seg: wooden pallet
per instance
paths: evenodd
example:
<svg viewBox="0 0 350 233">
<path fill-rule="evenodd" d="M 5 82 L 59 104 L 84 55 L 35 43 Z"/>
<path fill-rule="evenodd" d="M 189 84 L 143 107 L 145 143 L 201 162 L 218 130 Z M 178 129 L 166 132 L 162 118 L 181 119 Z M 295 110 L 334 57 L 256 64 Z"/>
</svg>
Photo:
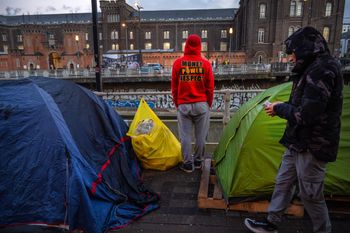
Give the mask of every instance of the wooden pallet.
<svg viewBox="0 0 350 233">
<path fill-rule="evenodd" d="M 211 159 L 205 159 L 203 166 L 200 186 L 198 194 L 198 208 L 220 209 L 231 210 L 236 211 L 255 212 L 261 212 L 266 213 L 268 208 L 269 203 L 267 200 L 261 201 L 244 202 L 233 204 L 227 204 L 223 197 L 221 189 L 218 183 L 215 175 L 211 175 L 210 171 L 212 163 Z M 304 209 L 302 204 L 298 203 L 293 203 L 287 208 L 286 213 L 297 217 L 302 217 L 304 214 Z M 208 189 L 213 186 L 213 191 Z"/>
</svg>

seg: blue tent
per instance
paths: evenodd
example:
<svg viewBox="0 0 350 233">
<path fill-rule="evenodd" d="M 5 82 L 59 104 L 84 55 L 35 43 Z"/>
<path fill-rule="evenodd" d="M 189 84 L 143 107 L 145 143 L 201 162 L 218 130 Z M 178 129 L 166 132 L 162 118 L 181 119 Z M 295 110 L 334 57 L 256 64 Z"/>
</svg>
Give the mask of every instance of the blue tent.
<svg viewBox="0 0 350 233">
<path fill-rule="evenodd" d="M 126 135 L 128 128 L 122 118 L 100 98 L 87 89 L 68 81 L 45 78 L 31 78 L 19 80 L 0 80 L 0 220 L 0 226 L 7 226 L 43 223 L 53 225 L 67 224 L 70 230 L 80 229 L 92 233 L 105 232 L 111 229 L 118 229 L 128 224 L 133 220 L 153 210 L 158 207 L 159 196 L 146 188 L 141 181 L 139 167 L 129 139 Z"/>
</svg>

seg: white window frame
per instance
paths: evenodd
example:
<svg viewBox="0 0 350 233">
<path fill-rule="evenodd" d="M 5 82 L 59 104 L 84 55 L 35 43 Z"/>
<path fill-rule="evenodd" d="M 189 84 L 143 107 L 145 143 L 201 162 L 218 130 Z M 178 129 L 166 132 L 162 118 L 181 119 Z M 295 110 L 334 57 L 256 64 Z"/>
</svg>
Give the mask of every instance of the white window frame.
<svg viewBox="0 0 350 233">
<path fill-rule="evenodd" d="M 182 37 L 183 39 L 187 39 L 188 37 L 188 33 L 189 35 L 188 30 L 184 30 L 183 32 L 182 30 Z"/>
<path fill-rule="evenodd" d="M 258 31 L 258 42 L 259 44 L 264 43 L 265 43 L 265 29 L 263 28 L 259 28 Z"/>
<path fill-rule="evenodd" d="M 227 31 L 228 30 L 221 30 L 221 38 L 227 38 L 227 33 L 228 35 Z"/>
<path fill-rule="evenodd" d="M 167 30 L 163 32 L 163 38 L 166 39 L 170 39 L 170 31 Z"/>
<path fill-rule="evenodd" d="M 265 19 L 266 17 L 266 8 L 267 8 L 265 3 L 261 3 L 259 6 L 259 18 L 261 19 Z"/>
<path fill-rule="evenodd" d="M 326 4 L 325 11 L 325 15 L 326 17 L 330 17 L 332 13 L 332 9 L 333 7 L 331 2 L 327 2 Z"/>
<path fill-rule="evenodd" d="M 208 51 L 208 42 L 201 42 L 202 51 Z"/>
<path fill-rule="evenodd" d="M 145 39 L 151 39 L 151 31 L 147 31 L 146 33 L 145 31 Z"/>
<path fill-rule="evenodd" d="M 119 35 L 118 31 L 114 30 L 112 31 L 111 32 L 111 38 L 112 40 L 119 39 Z"/>
<path fill-rule="evenodd" d="M 228 51 L 228 43 L 226 42 L 220 42 L 220 51 Z"/>
<path fill-rule="evenodd" d="M 163 50 L 169 50 L 170 48 L 170 42 L 164 42 L 163 45 Z"/>
<path fill-rule="evenodd" d="M 324 38 L 327 42 L 329 42 L 330 36 L 330 27 L 327 26 L 323 28 L 323 30 L 322 34 Z"/>
<path fill-rule="evenodd" d="M 151 50 L 152 48 L 152 43 L 148 42 L 146 43 L 145 44 L 145 49 L 147 50 Z"/>
<path fill-rule="evenodd" d="M 204 39 L 208 38 L 208 30 L 204 29 L 202 30 L 201 31 L 201 38 Z"/>
</svg>

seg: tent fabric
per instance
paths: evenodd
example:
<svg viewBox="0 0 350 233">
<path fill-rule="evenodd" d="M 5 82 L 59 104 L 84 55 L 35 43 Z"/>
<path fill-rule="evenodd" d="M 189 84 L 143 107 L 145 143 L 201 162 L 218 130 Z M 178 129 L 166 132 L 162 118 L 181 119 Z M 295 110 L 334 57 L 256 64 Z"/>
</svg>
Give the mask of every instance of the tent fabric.
<svg viewBox="0 0 350 233">
<path fill-rule="evenodd" d="M 19 80 L 0 80 L 0 226 L 7 226 L 32 223 L 43 223 L 57 225 L 62 224 L 69 225 L 70 230 L 79 229 L 89 232 L 96 233 L 123 227 L 135 219 L 159 207 L 158 206 L 159 196 L 145 187 L 142 183 L 140 169 L 129 138 L 126 134 L 128 127 L 121 117 L 101 99 L 88 90 L 72 82 L 62 80 L 45 78 L 30 78 Z"/>
<path fill-rule="evenodd" d="M 272 194 L 275 183 L 275 179 L 285 148 L 279 142 L 285 128 L 286 120 L 276 117 L 270 117 L 264 112 L 263 103 L 267 100 L 271 102 L 278 101 L 288 101 L 292 85 L 291 83 L 285 83 L 280 85 L 270 88 L 259 94 L 242 106 L 234 115 L 228 124 L 224 129 L 213 157 L 216 164 L 216 173 L 226 199 L 232 199 L 238 197 L 263 196 Z M 327 164 L 327 173 L 325 181 L 325 193 L 332 195 L 350 195 L 350 157 L 348 156 L 350 151 L 350 87 L 346 86 L 344 89 L 344 98 L 340 142 L 337 160 L 333 163 Z"/>
</svg>

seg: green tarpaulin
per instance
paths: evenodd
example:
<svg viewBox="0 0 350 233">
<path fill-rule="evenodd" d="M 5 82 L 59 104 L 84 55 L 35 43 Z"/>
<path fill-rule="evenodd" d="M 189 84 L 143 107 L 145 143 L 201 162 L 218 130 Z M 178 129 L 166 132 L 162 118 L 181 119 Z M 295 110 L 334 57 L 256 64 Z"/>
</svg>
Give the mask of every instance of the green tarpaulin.
<svg viewBox="0 0 350 233">
<path fill-rule="evenodd" d="M 269 117 L 265 112 L 262 105 L 267 99 L 271 102 L 278 101 L 288 101 L 292 84 L 290 83 L 285 83 L 266 90 L 249 101 L 238 110 L 225 128 L 214 153 L 214 158 L 216 165 L 216 173 L 226 198 L 243 197 L 272 194 L 277 173 L 285 148 L 278 142 L 284 132 L 286 121 L 278 117 Z M 342 118 L 341 136 L 338 154 L 337 161 L 327 165 L 327 174 L 325 182 L 325 193 L 335 195 L 350 195 L 350 86 L 344 87 L 344 100 Z"/>
</svg>

